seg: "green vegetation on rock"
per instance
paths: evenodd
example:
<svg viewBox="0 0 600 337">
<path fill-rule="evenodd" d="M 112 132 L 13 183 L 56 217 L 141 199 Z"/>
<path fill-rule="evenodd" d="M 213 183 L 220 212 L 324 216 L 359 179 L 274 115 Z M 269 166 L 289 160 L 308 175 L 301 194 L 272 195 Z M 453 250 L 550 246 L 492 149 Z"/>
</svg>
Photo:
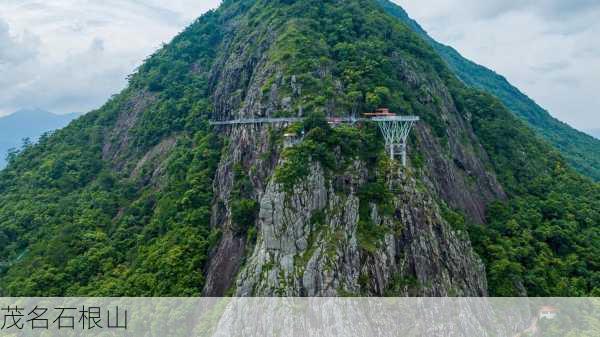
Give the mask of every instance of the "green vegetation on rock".
<svg viewBox="0 0 600 337">
<path fill-rule="evenodd" d="M 556 151 L 537 139 L 523 124 L 512 122 L 505 107 L 490 104 L 495 100 L 489 96 L 481 94 L 467 104 L 482 107 L 481 102 L 489 102 L 487 109 L 480 110 L 476 128 L 499 173 L 504 186 L 511 194 L 510 200 L 504 203 L 500 202 L 490 206 L 488 212 L 489 224 L 471 228 L 473 244 L 486 262 L 490 287 L 493 295 L 502 296 L 526 295 L 535 296 L 584 296 L 600 292 L 600 245 L 600 186 L 574 172 Z"/>
<path fill-rule="evenodd" d="M 388 0 L 377 0 L 387 13 L 399 19 L 431 45 L 434 49 L 444 60 L 455 74 L 467 85 L 484 91 L 497 97 L 509 109 L 517 116 L 524 121 L 549 143 L 553 145 L 572 166 L 581 173 L 595 180 L 600 182 L 600 140 L 577 130 L 554 118 L 545 110 L 511 84 L 502 76 L 461 56 L 455 49 L 433 40 L 419 24 L 410 18 L 402 8 Z"/>
<path fill-rule="evenodd" d="M 202 270 L 210 249 L 219 237 L 218 231 L 210 228 L 209 220 L 213 198 L 212 183 L 220 155 L 221 142 L 209 128 L 206 122 L 208 109 L 206 73 L 184 71 L 195 64 L 209 66 L 213 60 L 214 46 L 218 43 L 220 30 L 214 27 L 216 17 L 210 12 L 146 62 L 131 79 L 130 87 L 115 97 L 99 110 L 90 113 L 52 135 L 42 137 L 37 145 L 27 147 L 11 159 L 8 167 L 0 173 L 0 295 L 56 296 L 73 295 L 110 296 L 199 295 L 204 281 Z M 159 154 L 156 158 L 144 158 L 143 154 L 154 147 Z M 126 117 L 136 123 L 128 130 L 124 111 L 138 115 Z M 177 139 L 161 150 L 161 144 L 169 144 L 168 138 Z M 145 163 L 135 170 L 136 162 Z M 148 164 L 155 172 L 145 171 Z"/>
<path fill-rule="evenodd" d="M 416 168 L 424 172 L 433 165 L 428 146 L 442 144 L 442 156 L 450 157 L 449 117 L 461 121 L 463 129 L 474 133 L 464 153 L 480 147 L 486 174 L 497 178 L 508 197 L 489 206 L 487 224 L 467 224 L 458 212 L 446 210 L 446 218 L 459 229 L 467 227 L 476 250 L 485 262 L 492 295 L 597 295 L 600 281 L 600 186 L 576 173 L 562 156 L 510 112 L 498 99 L 463 84 L 434 50 L 402 22 L 384 12 L 376 0 L 300 0 L 296 1 L 226 0 L 220 9 L 207 13 L 149 59 L 130 80 L 130 86 L 104 106 L 12 157 L 6 170 L 0 172 L 0 295 L 57 296 L 67 295 L 116 296 L 196 296 L 202 294 L 210 254 L 223 235 L 220 224 L 212 228 L 210 220 L 224 217 L 223 201 L 229 203 L 235 233 L 254 241 L 259 204 L 247 167 L 236 166 L 233 173 L 233 188 L 229 201 L 214 193 L 216 170 L 231 154 L 222 155 L 226 132 L 219 133 L 208 126 L 207 120 L 234 118 L 245 103 L 257 105 L 255 115 L 267 113 L 265 106 L 285 98 L 289 104 L 268 111 L 276 115 L 309 116 L 299 128 L 306 132 L 302 142 L 283 151 L 284 163 L 275 169 L 275 179 L 289 191 L 311 173 L 311 162 L 319 163 L 327 173 L 344 172 L 357 158 L 373 172 L 360 191 L 360 243 L 364 251 L 375 250 L 383 231 L 369 221 L 371 205 L 378 205 L 379 212 L 386 212 L 387 195 L 391 192 L 376 171 L 384 158 L 382 140 L 375 126 L 330 128 L 324 117 L 364 112 L 383 104 L 398 113 L 419 115 L 423 120 L 413 141 L 422 154 L 414 155 Z M 399 277 L 389 290 L 393 293 L 414 285 L 411 277 Z M 226 73 L 223 64 L 236 64 L 245 56 L 244 71 Z M 261 79 L 254 87 L 263 97 L 247 96 L 251 79 Z"/>
</svg>

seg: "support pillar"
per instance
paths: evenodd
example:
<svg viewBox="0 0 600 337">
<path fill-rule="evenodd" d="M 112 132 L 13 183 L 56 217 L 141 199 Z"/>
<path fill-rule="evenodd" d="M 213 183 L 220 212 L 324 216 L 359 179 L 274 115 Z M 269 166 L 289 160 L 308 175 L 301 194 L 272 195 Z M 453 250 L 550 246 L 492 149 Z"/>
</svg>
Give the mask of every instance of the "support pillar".
<svg viewBox="0 0 600 337">
<path fill-rule="evenodd" d="M 396 160 L 396 154 L 400 155 L 401 164 L 405 167 L 407 164 L 407 142 L 409 134 L 415 122 L 419 121 L 419 117 L 408 117 L 395 116 L 391 117 L 380 117 L 372 119 L 377 122 L 386 142 L 386 148 L 388 148 L 391 160 Z"/>
<path fill-rule="evenodd" d="M 407 165 L 407 147 L 405 143 L 401 144 L 400 145 L 402 160 L 402 164 L 405 168 Z"/>
</svg>

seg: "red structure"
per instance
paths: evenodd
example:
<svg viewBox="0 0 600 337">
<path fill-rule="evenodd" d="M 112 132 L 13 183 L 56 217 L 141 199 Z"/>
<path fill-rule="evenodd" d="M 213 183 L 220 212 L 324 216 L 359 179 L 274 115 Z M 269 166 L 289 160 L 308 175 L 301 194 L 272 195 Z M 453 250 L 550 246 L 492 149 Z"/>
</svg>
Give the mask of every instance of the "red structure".
<svg viewBox="0 0 600 337">
<path fill-rule="evenodd" d="M 328 118 L 328 123 L 335 126 L 343 123 L 345 121 L 342 118 L 338 117 L 330 117 L 332 118 Z"/>
<path fill-rule="evenodd" d="M 366 117 L 391 117 L 396 116 L 396 114 L 391 112 L 390 112 L 388 108 L 380 108 L 375 111 L 376 112 L 368 113 L 367 113 L 362 114 Z"/>
</svg>

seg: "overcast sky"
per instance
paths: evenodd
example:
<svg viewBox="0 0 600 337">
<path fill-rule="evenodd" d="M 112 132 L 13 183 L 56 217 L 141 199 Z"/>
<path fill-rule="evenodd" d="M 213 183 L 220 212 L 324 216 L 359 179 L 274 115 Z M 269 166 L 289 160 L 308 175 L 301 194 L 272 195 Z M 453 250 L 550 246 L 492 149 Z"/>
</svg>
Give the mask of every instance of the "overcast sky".
<svg viewBox="0 0 600 337">
<path fill-rule="evenodd" d="M 203 12 L 217 5 L 217 0 L 0 0 L 0 116 L 21 108 L 38 107 L 59 113 L 88 111 L 99 106 L 125 86 L 125 77 L 164 42 L 168 41 Z M 597 41 L 600 34 L 600 0 L 395 0 L 435 38 L 458 49 L 466 57 L 497 71 L 560 119 L 580 129 L 600 128 L 600 45 Z"/>
</svg>

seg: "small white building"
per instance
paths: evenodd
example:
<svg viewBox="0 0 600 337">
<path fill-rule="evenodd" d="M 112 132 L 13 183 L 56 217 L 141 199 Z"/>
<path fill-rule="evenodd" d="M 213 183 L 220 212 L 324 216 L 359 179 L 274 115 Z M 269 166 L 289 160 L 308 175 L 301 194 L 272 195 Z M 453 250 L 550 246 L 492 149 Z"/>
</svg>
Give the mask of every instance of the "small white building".
<svg viewBox="0 0 600 337">
<path fill-rule="evenodd" d="M 540 308 L 539 313 L 539 318 L 542 319 L 546 319 L 551 320 L 555 319 L 560 311 L 558 308 L 551 306 L 544 306 Z"/>
</svg>

